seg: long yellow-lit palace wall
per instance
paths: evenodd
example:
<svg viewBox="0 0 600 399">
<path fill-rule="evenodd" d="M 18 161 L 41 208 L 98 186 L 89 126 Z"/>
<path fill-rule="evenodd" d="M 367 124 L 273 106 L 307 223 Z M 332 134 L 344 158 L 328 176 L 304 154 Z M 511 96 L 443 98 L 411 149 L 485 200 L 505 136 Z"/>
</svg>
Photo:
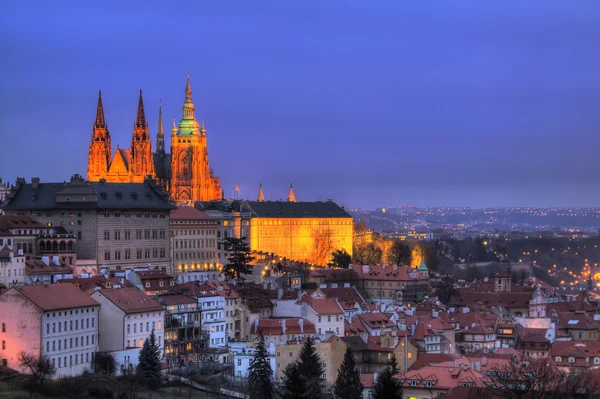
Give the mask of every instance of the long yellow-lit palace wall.
<svg viewBox="0 0 600 399">
<path fill-rule="evenodd" d="M 274 254 L 298 261 L 303 261 L 318 264 L 325 264 L 329 261 L 331 252 L 342 248 L 352 255 L 353 220 L 351 217 L 335 218 L 300 217 L 296 218 L 275 218 L 261 217 L 252 219 L 250 225 L 250 249 Z"/>
</svg>

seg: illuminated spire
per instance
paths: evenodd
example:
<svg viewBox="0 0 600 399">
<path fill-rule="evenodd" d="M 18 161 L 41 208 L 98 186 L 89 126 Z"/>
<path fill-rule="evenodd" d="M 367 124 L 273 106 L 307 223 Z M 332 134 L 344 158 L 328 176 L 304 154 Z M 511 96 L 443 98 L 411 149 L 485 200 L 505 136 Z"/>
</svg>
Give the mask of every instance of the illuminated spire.
<svg viewBox="0 0 600 399">
<path fill-rule="evenodd" d="M 296 202 L 296 200 L 292 185 L 291 183 L 290 186 L 290 187 L 287 200 L 289 202 Z"/>
<path fill-rule="evenodd" d="M 202 120 L 201 125 L 201 127 L 199 131 L 201 135 L 203 135 L 207 132 L 206 131 L 204 124 L 204 120 Z"/>
<path fill-rule="evenodd" d="M 173 117 L 172 131 L 172 135 L 176 135 L 177 133 L 176 119 L 174 118 Z"/>
<path fill-rule="evenodd" d="M 258 199 L 256 199 L 260 202 L 264 202 L 264 195 L 262 185 L 262 183 L 261 183 L 259 188 Z"/>
<path fill-rule="evenodd" d="M 192 98 L 192 93 L 190 77 L 189 71 L 188 71 L 186 87 L 185 92 L 185 101 L 183 107 L 183 120 L 195 120 L 194 110 L 194 106 Z M 197 121 L 195 124 L 197 129 Z"/>
<path fill-rule="evenodd" d="M 98 128 L 106 128 L 105 117 L 104 118 L 103 105 L 101 93 L 101 90 L 99 90 L 97 109 L 97 111 L 95 123 L 95 127 Z"/>
<path fill-rule="evenodd" d="M 159 104 L 159 114 L 158 118 L 157 137 L 157 152 L 161 154 L 164 154 L 165 150 L 164 145 L 164 134 L 162 116 L 162 99 Z"/>
<path fill-rule="evenodd" d="M 135 126 L 138 128 L 146 128 L 147 124 L 144 111 L 143 100 L 142 95 L 142 91 L 140 88 L 140 93 L 138 105 L 138 109 L 137 113 L 136 122 Z"/>
</svg>

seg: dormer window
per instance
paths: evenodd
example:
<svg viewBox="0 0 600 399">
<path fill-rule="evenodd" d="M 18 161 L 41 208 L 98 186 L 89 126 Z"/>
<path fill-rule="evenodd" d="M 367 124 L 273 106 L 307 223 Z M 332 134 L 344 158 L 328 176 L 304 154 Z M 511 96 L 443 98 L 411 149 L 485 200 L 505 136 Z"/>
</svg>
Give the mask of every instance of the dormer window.
<svg viewBox="0 0 600 399">
<path fill-rule="evenodd" d="M 560 356 L 556 356 L 555 361 L 558 363 L 562 362 L 562 358 Z"/>
<path fill-rule="evenodd" d="M 569 357 L 568 360 L 568 362 L 572 364 L 575 363 L 575 358 L 573 357 Z"/>
<path fill-rule="evenodd" d="M 160 287 L 163 287 L 164 285 L 163 281 L 160 281 L 159 284 Z"/>
<path fill-rule="evenodd" d="M 416 387 L 418 382 L 415 380 L 411 380 L 410 379 L 409 384 L 411 387 Z"/>
<path fill-rule="evenodd" d="M 150 288 L 150 282 L 146 282 L 145 286 L 146 288 Z"/>
<path fill-rule="evenodd" d="M 424 384 L 425 387 L 427 388 L 431 388 L 433 386 L 433 382 L 429 381 L 426 381 Z"/>
</svg>

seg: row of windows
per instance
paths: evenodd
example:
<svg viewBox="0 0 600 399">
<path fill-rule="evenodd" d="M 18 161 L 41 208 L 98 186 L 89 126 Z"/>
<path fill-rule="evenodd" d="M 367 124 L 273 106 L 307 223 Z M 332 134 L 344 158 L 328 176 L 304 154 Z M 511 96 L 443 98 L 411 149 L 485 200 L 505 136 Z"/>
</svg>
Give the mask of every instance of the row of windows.
<svg viewBox="0 0 600 399">
<path fill-rule="evenodd" d="M 94 352 L 85 352 L 85 358 L 83 353 L 76 355 L 70 355 L 67 360 L 67 356 L 54 358 L 50 358 L 50 361 L 53 367 L 59 368 L 66 367 L 70 367 L 74 365 L 82 364 L 86 364 L 93 363 L 94 359 Z"/>
<path fill-rule="evenodd" d="M 143 230 L 138 228 L 135 232 L 136 240 L 147 239 L 166 239 L 166 229 L 147 229 Z M 122 235 L 125 240 L 131 240 L 132 238 L 131 230 L 123 230 L 125 231 L 118 230 L 114 230 L 112 236 L 114 240 L 121 240 Z M 111 231 L 107 230 L 104 230 L 104 240 L 106 241 L 111 240 Z"/>
<path fill-rule="evenodd" d="M 84 319 L 69 320 L 67 325 L 67 321 L 54 323 L 47 323 L 46 334 L 54 333 L 59 332 L 75 331 L 80 329 L 89 328 L 95 328 L 95 318 L 85 318 L 85 328 L 84 325 Z"/>
<path fill-rule="evenodd" d="M 137 323 L 128 323 L 127 326 L 127 334 L 131 334 L 132 327 L 133 325 L 133 333 L 136 334 L 138 333 Z M 146 332 L 150 332 L 156 329 L 156 322 L 154 321 L 153 320 L 151 326 L 152 330 L 150 330 L 150 322 L 145 322 Z M 139 332 L 141 333 L 145 332 L 143 330 L 144 324 L 145 323 L 141 322 L 139 324 Z M 158 331 L 160 331 L 162 327 L 162 325 L 161 321 L 158 321 Z"/>
<path fill-rule="evenodd" d="M 176 252 L 175 255 L 175 259 L 177 260 L 181 259 L 182 260 L 209 260 L 216 259 L 216 252 L 183 252 L 185 253 Z"/>
<path fill-rule="evenodd" d="M 175 236 L 184 235 L 216 235 L 216 229 L 212 229 L 188 230 L 180 230 L 175 229 L 173 232 Z"/>
<path fill-rule="evenodd" d="M 352 219 L 346 220 L 347 219 L 341 220 L 337 219 L 331 220 L 326 219 L 322 220 L 299 220 L 294 219 L 290 220 L 260 220 L 259 225 L 269 226 L 286 225 L 352 225 L 353 222 Z"/>
<path fill-rule="evenodd" d="M 138 249 L 136 251 L 136 259 L 149 259 L 166 258 L 166 249 L 152 248 L 154 249 L 144 249 L 146 250 Z M 123 250 L 123 259 L 127 260 L 131 259 L 131 249 Z M 114 251 L 114 255 L 112 259 L 117 260 L 122 260 L 122 251 L 118 250 L 119 251 Z M 111 255 L 111 251 L 105 251 L 104 256 L 104 260 L 107 261 L 111 260 Z"/>
<path fill-rule="evenodd" d="M 216 247 L 217 243 L 215 239 L 199 239 L 197 240 L 174 240 L 175 245 L 175 249 L 179 249 L 196 248 Z"/>
<path fill-rule="evenodd" d="M 340 321 L 341 317 L 342 316 L 337 315 L 335 316 L 335 320 L 336 322 Z M 332 316 L 327 316 L 327 321 L 330 322 L 332 321 Z M 318 322 L 321 322 L 322 320 L 322 316 L 318 316 Z"/>
<path fill-rule="evenodd" d="M 139 212 L 133 214 L 129 212 L 120 213 L 122 212 L 115 212 L 111 214 L 110 212 L 104 212 L 104 217 L 122 217 L 129 218 L 133 216 L 133 217 L 142 218 L 142 217 L 147 219 L 150 218 L 156 218 L 165 219 L 166 215 L 163 213 L 158 214 L 156 213 L 143 213 Z"/>
<path fill-rule="evenodd" d="M 67 341 L 67 339 L 54 341 L 46 341 L 46 351 L 47 353 L 56 351 L 57 350 L 59 351 L 68 349 L 77 348 L 80 346 L 84 346 L 84 337 L 83 336 L 79 337 L 75 337 L 75 339 L 71 338 Z M 85 338 L 85 345 L 89 346 L 91 341 L 91 345 L 95 345 L 95 335 L 86 335 Z"/>
<path fill-rule="evenodd" d="M 195 270 L 200 271 L 216 271 L 220 269 L 219 265 L 216 263 L 206 263 L 203 265 L 199 263 L 197 264 L 193 264 L 193 263 L 189 265 L 185 264 L 184 265 L 180 264 L 178 266 L 178 271 L 186 271 L 190 270 L 193 271 Z"/>
</svg>

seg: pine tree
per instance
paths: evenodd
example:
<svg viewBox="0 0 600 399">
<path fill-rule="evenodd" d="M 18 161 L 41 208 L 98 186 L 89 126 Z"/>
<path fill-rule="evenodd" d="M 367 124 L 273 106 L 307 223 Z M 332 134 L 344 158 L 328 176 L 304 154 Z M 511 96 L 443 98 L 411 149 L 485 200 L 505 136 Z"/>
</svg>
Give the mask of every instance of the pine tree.
<svg viewBox="0 0 600 399">
<path fill-rule="evenodd" d="M 299 372 L 302 378 L 306 392 L 306 398 L 315 399 L 323 397 L 325 388 L 325 381 L 322 376 L 324 372 L 319 355 L 317 354 L 314 342 L 311 338 L 307 338 L 307 339 L 300 351 L 298 363 Z"/>
<path fill-rule="evenodd" d="M 392 356 L 389 362 L 388 363 L 389 368 L 391 369 L 392 375 L 398 374 L 400 371 L 398 367 L 398 364 L 397 359 L 395 355 L 396 354 L 392 352 Z"/>
<path fill-rule="evenodd" d="M 373 399 L 402 399 L 402 387 L 399 381 L 392 378 L 393 376 L 392 372 L 391 367 L 387 367 L 382 373 L 380 373 L 375 384 L 375 391 Z"/>
<path fill-rule="evenodd" d="M 285 368 L 283 372 L 282 383 L 282 390 L 280 393 L 281 397 L 285 399 L 304 399 L 307 397 L 306 388 L 304 385 L 304 381 L 300 373 L 300 369 L 298 363 L 292 362 Z"/>
<path fill-rule="evenodd" d="M 263 335 L 261 333 L 257 339 L 256 351 L 248 369 L 249 373 L 248 381 L 249 395 L 249 399 L 273 399 L 273 390 L 272 379 L 273 371 L 271 367 Z"/>
<path fill-rule="evenodd" d="M 335 399 L 362 399 L 362 394 L 364 388 L 360 380 L 360 373 L 356 368 L 355 357 L 347 346 L 343 362 L 340 367 L 334 389 Z"/>
<path fill-rule="evenodd" d="M 139 374 L 147 380 L 155 383 L 160 381 L 161 373 L 161 361 L 162 357 L 160 348 L 153 329 L 148 339 L 146 339 L 138 357 L 138 365 L 137 369 Z"/>
<path fill-rule="evenodd" d="M 243 281 L 246 280 L 240 276 L 243 274 L 252 274 L 252 266 L 249 264 L 256 259 L 251 255 L 251 251 L 245 237 L 240 238 L 230 237 L 223 241 L 224 250 L 230 253 L 230 255 L 227 259 L 228 263 L 223 266 L 222 273 L 227 279 Z"/>
</svg>

